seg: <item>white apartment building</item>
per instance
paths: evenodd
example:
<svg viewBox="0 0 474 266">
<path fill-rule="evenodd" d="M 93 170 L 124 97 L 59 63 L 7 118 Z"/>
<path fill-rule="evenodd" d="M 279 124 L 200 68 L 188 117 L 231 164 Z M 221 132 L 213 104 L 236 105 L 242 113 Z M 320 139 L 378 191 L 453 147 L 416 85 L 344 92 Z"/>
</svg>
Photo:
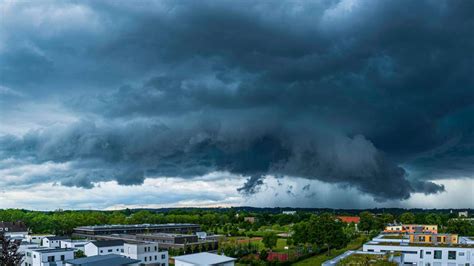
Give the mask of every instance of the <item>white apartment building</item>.
<svg viewBox="0 0 474 266">
<path fill-rule="evenodd" d="M 26 250 L 31 249 L 39 248 L 41 246 L 37 243 L 31 243 L 24 241 L 23 240 L 20 244 L 19 249 L 18 247 L 18 252 L 22 254 L 25 254 Z"/>
<path fill-rule="evenodd" d="M 105 255 L 112 254 L 116 254 L 121 255 L 124 251 L 124 241 L 122 240 L 105 240 L 103 241 L 95 241 L 88 243 L 84 246 L 84 252 L 86 256 Z"/>
<path fill-rule="evenodd" d="M 198 253 L 180 256 L 174 257 L 175 261 L 175 266 L 206 266 L 210 265 L 215 266 L 234 266 L 236 258 L 226 257 L 228 256 L 218 255 L 214 254 L 205 252 L 200 252 L 202 253 Z"/>
<path fill-rule="evenodd" d="M 164 266 L 168 266 L 168 259 L 169 259 L 167 251 L 160 251 L 158 247 L 158 243 L 147 243 L 138 242 L 134 243 L 124 243 L 123 250 L 125 251 L 121 254 L 131 259 L 140 260 L 142 265 Z"/>
<path fill-rule="evenodd" d="M 402 256 L 401 260 L 403 265 L 437 266 L 456 266 L 460 265 L 465 266 L 469 266 L 474 265 L 474 246 L 470 245 L 421 245 L 402 243 L 378 242 L 372 241 L 363 245 L 363 251 L 370 252 L 378 252 L 389 253 L 400 252 Z"/>
<path fill-rule="evenodd" d="M 60 245 L 61 248 L 71 248 L 77 250 L 85 251 L 85 245 L 91 242 L 92 241 L 84 240 L 61 240 Z"/>
<path fill-rule="evenodd" d="M 25 236 L 26 240 L 27 241 L 31 243 L 36 243 L 41 245 L 42 243 L 42 239 L 46 237 L 53 237 L 56 235 L 48 234 L 36 234 L 30 235 L 30 234 Z"/>
<path fill-rule="evenodd" d="M 24 266 L 63 266 L 66 260 L 70 260 L 74 258 L 74 249 L 48 248 L 42 247 L 40 248 L 26 249 L 24 259 L 21 265 Z"/>
<path fill-rule="evenodd" d="M 40 244 L 44 247 L 55 248 L 60 248 L 61 246 L 61 241 L 70 241 L 70 238 L 66 237 L 54 236 L 52 237 L 44 237 L 42 240 L 42 244 Z"/>
</svg>

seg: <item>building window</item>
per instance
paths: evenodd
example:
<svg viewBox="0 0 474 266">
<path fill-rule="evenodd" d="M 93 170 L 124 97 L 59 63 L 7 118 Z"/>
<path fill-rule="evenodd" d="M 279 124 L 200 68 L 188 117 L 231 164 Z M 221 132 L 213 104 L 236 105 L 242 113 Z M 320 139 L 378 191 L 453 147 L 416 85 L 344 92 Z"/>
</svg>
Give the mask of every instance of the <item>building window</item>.
<svg viewBox="0 0 474 266">
<path fill-rule="evenodd" d="M 435 250 L 434 253 L 434 259 L 442 259 L 442 251 L 440 250 Z"/>
<path fill-rule="evenodd" d="M 54 256 L 48 256 L 48 257 L 47 261 L 50 262 L 54 262 Z"/>
<path fill-rule="evenodd" d="M 61 261 L 64 261 L 65 259 L 65 255 L 61 255 Z"/>
<path fill-rule="evenodd" d="M 157 246 L 156 247 L 155 245 L 154 250 L 157 251 Z"/>
<path fill-rule="evenodd" d="M 426 254 L 429 255 L 431 254 L 431 251 L 427 251 Z"/>
<path fill-rule="evenodd" d="M 420 250 L 420 257 L 422 260 L 423 256 L 423 250 Z"/>
<path fill-rule="evenodd" d="M 407 254 L 417 254 L 417 251 L 402 251 L 402 253 Z"/>
<path fill-rule="evenodd" d="M 459 255 L 460 256 L 464 256 L 466 254 L 463 252 L 459 252 L 458 256 Z"/>
<path fill-rule="evenodd" d="M 456 251 L 448 251 L 448 259 L 451 260 L 455 260 L 456 258 Z"/>
<path fill-rule="evenodd" d="M 144 257 L 145 262 L 147 262 L 147 257 Z"/>
<path fill-rule="evenodd" d="M 155 254 L 155 260 L 157 260 L 157 256 Z"/>
<path fill-rule="evenodd" d="M 161 257 L 163 259 L 165 259 L 166 255 L 165 257 L 165 254 L 162 254 Z"/>
<path fill-rule="evenodd" d="M 114 251 L 112 250 L 114 249 L 109 249 L 108 251 L 109 253 Z"/>
<path fill-rule="evenodd" d="M 100 250 L 100 253 L 103 253 L 103 250 Z"/>
</svg>

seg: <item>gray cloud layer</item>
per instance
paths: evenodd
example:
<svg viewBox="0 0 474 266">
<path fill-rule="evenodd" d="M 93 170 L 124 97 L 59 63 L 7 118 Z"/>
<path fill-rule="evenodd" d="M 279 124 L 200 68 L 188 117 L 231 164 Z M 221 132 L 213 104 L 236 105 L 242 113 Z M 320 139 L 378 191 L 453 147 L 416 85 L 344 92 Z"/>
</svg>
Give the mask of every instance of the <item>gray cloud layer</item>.
<svg viewBox="0 0 474 266">
<path fill-rule="evenodd" d="M 103 2 L 40 4 L 29 7 L 42 23 L 34 24 L 28 17 L 8 30 L 3 28 L 0 33 L 7 41 L 1 53 L 4 85 L 39 97 L 58 96 L 68 110 L 81 118 L 80 122 L 32 131 L 23 136 L 0 136 L 0 158 L 14 158 L 29 163 L 61 162 L 70 164 L 71 170 L 52 176 L 39 176 L 30 182 L 56 181 L 68 186 L 92 187 L 94 182 L 114 179 L 123 185 L 141 184 L 145 177 L 162 176 L 192 177 L 218 170 L 249 176 L 248 182 L 239 190 L 245 194 L 257 192 L 265 175 L 294 176 L 351 186 L 378 199 L 407 199 L 414 192 L 429 194 L 444 191 L 444 187 L 425 180 L 466 176 L 472 172 L 474 103 L 473 50 L 474 4 L 469 1 L 391 1 L 247 2 L 149 2 L 131 6 L 123 2 Z M 24 4 L 8 8 L 18 13 L 26 12 Z M 6 26 L 19 21 L 7 16 Z"/>
</svg>

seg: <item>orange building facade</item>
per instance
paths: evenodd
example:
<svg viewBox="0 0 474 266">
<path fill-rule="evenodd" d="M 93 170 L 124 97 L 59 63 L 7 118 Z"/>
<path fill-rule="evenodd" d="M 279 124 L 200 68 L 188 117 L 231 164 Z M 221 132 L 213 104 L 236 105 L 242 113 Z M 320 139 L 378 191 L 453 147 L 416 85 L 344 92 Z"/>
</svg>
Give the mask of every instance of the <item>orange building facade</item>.
<svg viewBox="0 0 474 266">
<path fill-rule="evenodd" d="M 417 243 L 436 244 L 458 244 L 458 235 L 456 234 L 439 234 L 419 233 L 411 233 L 410 235 L 409 233 L 410 243 Z"/>
<path fill-rule="evenodd" d="M 437 234 L 438 232 L 438 226 L 436 225 L 422 225 L 408 224 L 406 225 L 390 225 L 385 227 L 384 233 L 408 233 L 406 234 L 415 233 L 426 233 Z"/>
</svg>

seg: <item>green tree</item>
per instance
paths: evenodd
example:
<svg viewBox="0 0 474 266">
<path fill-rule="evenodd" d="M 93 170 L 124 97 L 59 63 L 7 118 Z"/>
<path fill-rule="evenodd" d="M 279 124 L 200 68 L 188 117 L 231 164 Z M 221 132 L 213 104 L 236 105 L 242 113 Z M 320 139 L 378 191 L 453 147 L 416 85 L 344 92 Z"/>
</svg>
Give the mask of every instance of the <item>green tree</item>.
<svg viewBox="0 0 474 266">
<path fill-rule="evenodd" d="M 262 242 L 266 248 L 271 249 L 277 245 L 278 236 L 273 232 L 266 232 L 263 237 Z"/>
<path fill-rule="evenodd" d="M 309 243 L 310 241 L 309 242 L 307 231 L 308 233 L 308 223 L 303 221 L 298 223 L 293 226 L 293 232 L 292 237 L 291 237 L 295 245 L 296 244 L 300 244 Z"/>
<path fill-rule="evenodd" d="M 259 256 L 260 260 L 266 261 L 268 257 L 268 252 L 265 250 L 261 250 Z"/>
<path fill-rule="evenodd" d="M 365 211 L 359 214 L 360 218 L 360 222 L 358 226 L 359 230 L 364 231 L 369 231 L 374 227 L 375 221 L 374 215 L 372 213 Z"/>
<path fill-rule="evenodd" d="M 18 251 L 20 244 L 10 238 L 7 238 L 4 233 L 0 233 L 0 265 L 10 266 L 19 265 L 20 265 L 23 259 L 23 254 L 22 254 Z"/>
<path fill-rule="evenodd" d="M 466 236 L 474 236 L 474 226 L 469 220 L 457 219 L 450 219 L 447 226 L 447 230 L 449 233 L 453 233 Z"/>
<path fill-rule="evenodd" d="M 425 218 L 425 223 L 428 224 L 437 225 L 441 225 L 442 221 L 440 216 L 436 214 L 432 213 L 429 213 Z"/>
<path fill-rule="evenodd" d="M 85 254 L 84 251 L 80 250 L 77 250 L 74 254 L 74 257 L 77 258 L 82 258 L 87 256 Z"/>
<path fill-rule="evenodd" d="M 416 218 L 414 214 L 410 212 L 404 212 L 400 217 L 400 222 L 404 224 L 411 224 L 415 223 L 415 218 Z"/>
<path fill-rule="evenodd" d="M 310 229 L 314 232 L 314 236 L 309 232 L 311 237 L 316 240 L 314 243 L 321 247 L 327 247 L 328 251 L 332 248 L 341 248 L 347 245 L 348 241 L 343 229 L 345 224 L 337 220 L 336 220 L 334 216 L 328 213 L 323 213 L 319 217 L 310 219 Z"/>
</svg>

